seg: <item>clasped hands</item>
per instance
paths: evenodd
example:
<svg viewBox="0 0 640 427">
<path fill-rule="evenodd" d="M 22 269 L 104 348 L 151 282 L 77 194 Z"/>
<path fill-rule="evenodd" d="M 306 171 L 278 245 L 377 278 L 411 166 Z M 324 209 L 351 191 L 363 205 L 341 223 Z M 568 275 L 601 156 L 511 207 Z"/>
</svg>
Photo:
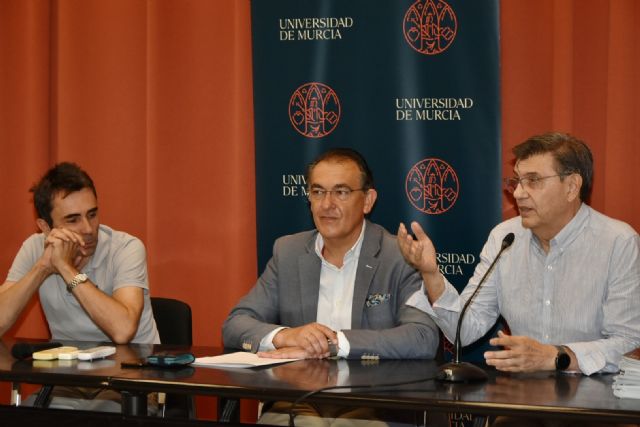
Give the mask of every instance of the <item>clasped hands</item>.
<svg viewBox="0 0 640 427">
<path fill-rule="evenodd" d="M 51 229 L 46 235 L 44 243 L 45 251 L 41 259 L 43 263 L 49 270 L 51 274 L 56 273 L 60 273 L 63 268 L 70 267 L 79 268 L 88 255 L 85 249 L 85 242 L 81 235 L 73 231 L 60 227 Z"/>
<path fill-rule="evenodd" d="M 317 359 L 322 359 L 330 356 L 329 344 L 333 344 L 338 345 L 337 333 L 330 328 L 319 323 L 311 323 L 299 327 L 282 329 L 273 337 L 273 343 L 276 349 L 271 351 L 257 353 L 260 357 L 273 358 L 277 359 L 284 358 Z"/>
</svg>

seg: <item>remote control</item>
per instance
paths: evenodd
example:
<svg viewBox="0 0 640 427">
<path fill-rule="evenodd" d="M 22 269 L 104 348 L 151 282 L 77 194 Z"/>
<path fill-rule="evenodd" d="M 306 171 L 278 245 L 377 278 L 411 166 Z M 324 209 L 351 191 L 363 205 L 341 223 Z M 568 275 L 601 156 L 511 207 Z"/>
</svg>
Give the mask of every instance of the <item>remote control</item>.
<svg viewBox="0 0 640 427">
<path fill-rule="evenodd" d="M 104 358 L 113 354 L 116 352 L 116 348 L 113 346 L 101 346 L 87 349 L 79 351 L 77 356 L 79 360 L 93 360 L 97 359 Z"/>
<path fill-rule="evenodd" d="M 59 358 L 61 354 L 73 352 L 77 352 L 78 348 L 69 346 L 63 346 L 61 347 L 53 348 L 41 351 L 34 352 L 32 355 L 33 359 L 38 360 L 54 360 Z"/>
<path fill-rule="evenodd" d="M 58 355 L 58 359 L 61 360 L 72 360 L 77 359 L 78 355 L 78 354 L 80 350 L 74 350 L 76 351 L 63 352 L 59 354 Z"/>
</svg>

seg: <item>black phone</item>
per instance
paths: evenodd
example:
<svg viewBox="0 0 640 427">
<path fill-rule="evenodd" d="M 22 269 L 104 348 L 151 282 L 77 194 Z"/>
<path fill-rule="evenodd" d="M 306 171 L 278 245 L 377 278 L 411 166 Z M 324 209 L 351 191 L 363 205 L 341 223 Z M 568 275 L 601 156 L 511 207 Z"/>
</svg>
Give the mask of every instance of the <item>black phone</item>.
<svg viewBox="0 0 640 427">
<path fill-rule="evenodd" d="M 148 362 L 147 362 L 146 358 L 138 358 L 140 359 L 135 359 L 123 361 L 121 363 L 121 367 L 124 368 L 140 368 L 144 367 L 149 366 Z"/>
<path fill-rule="evenodd" d="M 168 353 L 163 353 L 153 354 L 147 357 L 146 361 L 150 366 L 161 367 L 178 367 L 188 365 L 195 361 L 195 357 L 190 353 Z"/>
</svg>

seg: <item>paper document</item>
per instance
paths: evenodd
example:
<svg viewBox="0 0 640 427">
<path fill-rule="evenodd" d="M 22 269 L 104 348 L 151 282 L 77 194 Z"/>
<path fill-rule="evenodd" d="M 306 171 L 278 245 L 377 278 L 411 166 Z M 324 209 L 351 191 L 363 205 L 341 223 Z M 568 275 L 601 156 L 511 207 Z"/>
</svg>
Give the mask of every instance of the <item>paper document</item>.
<svg viewBox="0 0 640 427">
<path fill-rule="evenodd" d="M 218 368 L 247 368 L 277 364 L 294 361 L 299 359 L 283 359 L 261 358 L 254 353 L 241 351 L 218 356 L 202 357 L 196 358 L 191 366 Z"/>
</svg>

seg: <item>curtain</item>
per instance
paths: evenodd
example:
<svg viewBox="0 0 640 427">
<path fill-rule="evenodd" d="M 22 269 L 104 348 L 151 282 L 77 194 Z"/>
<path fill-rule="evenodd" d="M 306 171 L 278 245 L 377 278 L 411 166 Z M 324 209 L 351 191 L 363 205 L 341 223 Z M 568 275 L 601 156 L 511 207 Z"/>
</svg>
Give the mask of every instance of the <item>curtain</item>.
<svg viewBox="0 0 640 427">
<path fill-rule="evenodd" d="M 54 162 L 75 161 L 88 171 L 97 186 L 101 222 L 141 238 L 147 245 L 151 294 L 183 299 L 193 307 L 194 342 L 220 346 L 220 327 L 229 309 L 256 278 L 252 90 L 249 3 L 236 1 L 173 1 L 85 0 L 78 1 L 2 0 L 0 6 L 0 192 L 4 205 L 0 212 L 1 231 L 0 270 L 6 273 L 22 241 L 36 229 L 29 188 Z M 39 307 L 35 305 L 12 332 L 20 336 L 46 336 L 47 332 Z"/>
<path fill-rule="evenodd" d="M 640 3 L 634 0 L 502 0 L 501 5 L 501 35 L 503 146 L 504 175 L 511 176 L 513 166 L 511 148 L 531 135 L 553 130 L 569 132 L 583 139 L 592 149 L 594 156 L 594 182 L 591 204 L 595 209 L 632 225 L 636 230 L 640 230 L 640 193 L 637 167 L 640 162 Z M 516 214 L 512 204 L 506 197 L 503 212 L 507 218 Z"/>
</svg>

